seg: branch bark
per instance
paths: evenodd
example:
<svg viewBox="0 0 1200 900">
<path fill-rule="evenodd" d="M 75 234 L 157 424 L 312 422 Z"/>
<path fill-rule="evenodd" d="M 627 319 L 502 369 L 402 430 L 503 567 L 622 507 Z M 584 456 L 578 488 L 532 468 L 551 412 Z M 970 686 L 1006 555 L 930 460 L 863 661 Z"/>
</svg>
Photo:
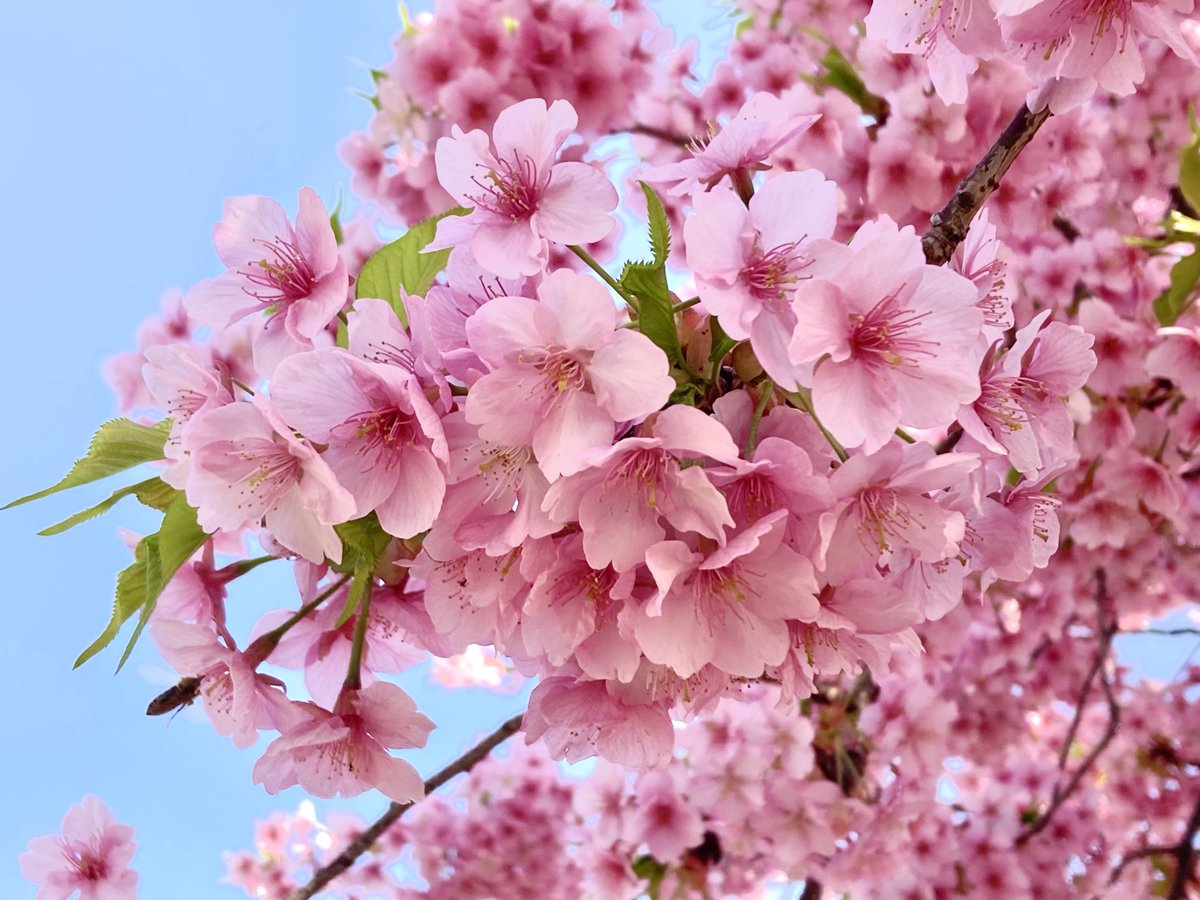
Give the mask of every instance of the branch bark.
<svg viewBox="0 0 1200 900">
<path fill-rule="evenodd" d="M 309 900 L 336 877 L 351 867 L 357 859 L 371 847 L 385 831 L 416 803 L 397 803 L 393 802 L 384 814 L 370 826 L 329 863 L 315 871 L 311 880 L 291 893 L 286 900 Z M 469 771 L 499 745 L 517 732 L 520 728 L 524 712 L 506 721 L 490 735 L 424 782 L 426 795 L 440 787 L 455 776 Z"/>
<path fill-rule="evenodd" d="M 964 239 L 973 219 L 991 193 L 995 191 L 1004 175 L 1020 153 L 1051 114 L 1048 107 L 1036 113 L 1023 104 L 1014 118 L 983 158 L 962 181 L 943 209 L 931 217 L 931 228 L 921 240 L 927 261 L 934 265 L 941 265 L 948 261 L 956 248 Z"/>
</svg>

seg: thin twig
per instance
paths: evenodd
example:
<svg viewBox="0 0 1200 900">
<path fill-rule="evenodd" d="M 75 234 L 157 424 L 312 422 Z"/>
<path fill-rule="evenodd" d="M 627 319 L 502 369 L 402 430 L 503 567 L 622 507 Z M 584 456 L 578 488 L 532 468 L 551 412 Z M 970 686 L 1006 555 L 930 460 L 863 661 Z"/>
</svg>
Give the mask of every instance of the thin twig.
<svg viewBox="0 0 1200 900">
<path fill-rule="evenodd" d="M 351 867 L 362 854 L 368 851 L 380 836 L 406 812 L 414 806 L 415 802 L 401 803 L 392 802 L 386 812 L 352 842 L 333 860 L 316 871 L 309 882 L 293 891 L 286 900 L 308 900 L 335 878 Z M 517 732 L 520 728 L 524 712 L 508 720 L 486 738 L 424 782 L 425 795 L 429 794 L 457 775 L 469 771 L 482 760 L 496 747 Z"/>
<path fill-rule="evenodd" d="M 1095 659 L 1082 688 L 1074 717 L 1063 744 L 1059 759 L 1059 770 L 1065 769 L 1065 764 L 1081 718 L 1091 683 L 1098 675 L 1108 709 L 1109 719 L 1103 734 L 1065 784 L 1055 785 L 1049 804 L 1044 812 L 1016 837 L 1016 846 L 1022 846 L 1048 826 L 1053 817 L 1075 790 L 1114 738 L 1119 728 L 1121 708 L 1116 700 L 1112 684 L 1102 668 L 1110 655 L 1113 638 L 1117 632 L 1115 617 L 1108 614 L 1106 608 L 1109 602 L 1105 569 L 1098 569 L 1096 573 L 1096 600 L 1098 608 L 1098 644 Z"/>
<path fill-rule="evenodd" d="M 823 888 L 822 884 L 818 881 L 808 877 L 805 881 L 803 890 L 798 900 L 820 900 L 822 894 Z"/>
<path fill-rule="evenodd" d="M 694 145 L 697 141 L 694 137 L 655 126 L 641 123 L 637 123 L 623 130 L 628 133 L 649 136 L 665 142 L 671 143 L 686 149 Z"/>
<path fill-rule="evenodd" d="M 1048 107 L 1034 114 L 1023 104 L 1014 118 L 978 164 L 962 181 L 943 209 L 931 217 L 931 227 L 922 240 L 927 262 L 940 266 L 950 259 L 955 249 L 964 239 L 972 221 L 987 199 L 998 187 L 1002 178 L 1019 154 L 1050 115 Z"/>
</svg>

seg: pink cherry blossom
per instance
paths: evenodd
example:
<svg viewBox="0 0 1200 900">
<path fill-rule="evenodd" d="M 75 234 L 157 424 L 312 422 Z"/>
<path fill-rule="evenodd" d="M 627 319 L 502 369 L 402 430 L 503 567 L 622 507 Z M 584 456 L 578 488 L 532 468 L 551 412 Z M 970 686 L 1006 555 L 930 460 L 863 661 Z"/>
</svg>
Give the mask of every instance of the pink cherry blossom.
<svg viewBox="0 0 1200 900">
<path fill-rule="evenodd" d="M 255 659 L 221 644 L 213 630 L 204 625 L 161 619 L 151 624 L 151 634 L 163 658 L 182 675 L 200 678 L 199 693 L 215 731 L 223 736 L 231 737 L 235 748 L 244 749 L 255 743 L 260 728 L 276 727 L 275 712 L 283 699 L 282 684 L 277 679 L 256 673 L 255 668 L 262 659 Z"/>
<path fill-rule="evenodd" d="M 1077 326 L 1047 321 L 1051 313 L 1047 309 L 1018 332 L 1013 346 L 985 361 L 981 376 L 982 388 L 979 399 L 959 411 L 958 420 L 966 432 L 993 452 L 1007 454 L 1014 468 L 1028 476 L 1071 455 L 1073 443 L 1073 428 L 1065 403 L 1066 397 L 1082 387 L 1095 366 L 1095 354 L 1090 351 L 1094 338 Z"/>
<path fill-rule="evenodd" d="M 387 753 L 387 748 L 423 747 L 435 724 L 416 710 L 415 702 L 401 689 L 387 682 L 377 682 L 358 691 L 345 691 L 333 713 L 311 704 L 298 704 L 303 715 L 269 746 L 254 767 L 253 779 L 272 794 L 296 783 L 316 797 L 354 796 L 374 787 L 399 804 L 419 800 L 424 796 L 423 781 L 410 764 Z"/>
<path fill-rule="evenodd" d="M 128 867 L 137 846 L 133 840 L 133 828 L 117 823 L 113 815 L 96 796 L 88 794 L 80 803 L 70 807 L 63 820 L 61 836 L 38 837 L 29 841 L 28 850 L 20 856 L 19 863 L 23 876 L 39 886 L 35 900 L 67 900 L 78 890 L 80 900 L 137 900 L 138 874 Z"/>
<path fill-rule="evenodd" d="M 938 427 L 950 424 L 962 403 L 973 402 L 980 394 L 978 375 L 971 367 L 979 358 L 979 338 L 983 319 L 974 286 L 957 274 L 925 264 L 919 240 L 910 229 L 899 230 L 886 222 L 861 229 L 849 246 L 854 253 L 831 274 L 799 283 L 794 300 L 796 315 L 806 323 L 792 335 L 789 352 L 793 364 L 813 364 L 812 399 L 818 418 L 844 444 L 875 452 L 887 442 L 897 426 Z"/>
<path fill-rule="evenodd" d="M 349 281 L 325 208 L 311 188 L 302 189 L 294 229 L 281 205 L 268 198 L 255 196 L 227 199 L 222 220 L 214 229 L 214 245 L 228 271 L 214 280 L 198 283 L 186 296 L 188 314 L 201 324 L 224 327 L 250 314 L 270 311 L 266 326 L 255 338 L 255 359 L 264 375 L 292 348 L 310 346 L 346 303 Z"/>
<path fill-rule="evenodd" d="M 640 649 L 650 661 L 668 666 L 685 679 L 708 664 L 737 677 L 761 676 L 764 667 L 778 665 L 784 658 L 788 642 L 787 619 L 812 620 L 817 616 L 816 585 L 811 562 L 781 543 L 785 510 L 778 510 L 740 532 L 709 553 L 697 552 L 681 541 L 663 541 L 646 549 L 646 561 L 658 590 L 633 625 Z"/>
<path fill-rule="evenodd" d="M 1061 113 L 1083 102 L 1098 88 L 1123 96 L 1133 92 L 1146 76 L 1139 41 L 1142 36 L 1157 38 L 1182 58 L 1196 65 L 1196 54 L 1182 37 L 1181 24 L 1194 10 L 1194 0 L 1008 0 L 996 4 L 1005 41 L 1016 50 L 1031 78 L 1044 88 L 1031 94 L 1031 109 L 1049 105 L 1052 112 Z"/>
<path fill-rule="evenodd" d="M 446 441 L 439 418 L 416 377 L 401 366 L 367 363 L 345 351 L 331 348 L 297 354 L 280 363 L 272 380 L 272 399 L 283 418 L 310 440 L 327 446 L 321 457 L 339 481 L 355 498 L 357 518 L 374 511 L 386 532 L 407 539 L 428 529 L 436 517 L 446 489 L 441 464 L 447 457 Z"/>
<path fill-rule="evenodd" d="M 787 354 L 787 340 L 798 324 L 790 300 L 797 281 L 807 276 L 813 241 L 831 236 L 836 221 L 837 187 L 816 171 L 785 172 L 766 181 L 746 206 L 729 186 L 693 195 L 694 212 L 684 224 L 688 262 L 695 275 L 698 294 L 708 312 L 718 317 L 726 333 L 734 339 L 749 339 L 759 361 L 777 383 L 794 389 L 797 381 Z"/>
<path fill-rule="evenodd" d="M 182 431 L 194 413 L 231 403 L 233 399 L 230 389 L 219 381 L 212 365 L 207 364 L 194 345 L 181 344 L 148 347 L 144 353 L 146 361 L 141 375 L 155 403 L 171 420 L 171 430 L 164 448 L 164 457 L 174 463 L 162 472 L 162 479 L 174 487 L 183 488 L 188 478 L 188 459 L 182 448 Z"/>
<path fill-rule="evenodd" d="M 963 513 L 944 508 L 926 494 L 953 486 L 979 466 L 978 458 L 972 454 L 951 453 L 937 456 L 928 444 L 901 445 L 889 444 L 874 455 L 856 454 L 831 475 L 830 486 L 838 500 L 834 509 L 820 516 L 825 576 L 834 585 L 854 576 L 873 572 L 882 555 L 898 547 L 907 548 L 924 561 L 937 562 L 955 554 L 965 532 Z"/>
<path fill-rule="evenodd" d="M 642 174 L 643 181 L 668 186 L 668 193 L 673 196 L 686 195 L 701 184 L 709 190 L 728 174 L 740 192 L 753 173 L 767 168 L 765 162 L 770 155 L 809 128 L 820 116 L 799 113 L 785 101 L 767 92 L 758 92 L 748 99 L 735 116 L 708 140 L 697 142 L 690 159 L 657 167 Z"/>
<path fill-rule="evenodd" d="M 267 402 L 259 401 L 252 403 L 234 403 L 197 414 L 190 421 L 181 439 L 184 452 L 190 455 L 191 464 L 186 489 L 189 504 L 197 508 L 198 522 L 206 531 L 238 529 L 261 522 L 288 549 L 313 562 L 341 559 L 341 544 L 332 526 L 352 519 L 356 506 L 355 498 L 337 482 L 328 465 L 310 444 L 297 439 Z"/>
<path fill-rule="evenodd" d="M 491 145 L 484 131 L 463 132 L 458 126 L 438 141 L 435 155 L 439 182 L 459 203 L 473 210 L 469 216 L 443 218 L 428 251 L 467 243 L 481 266 L 503 278 L 535 274 L 545 265 L 548 240 L 563 244 L 588 244 L 604 238 L 615 224 L 609 212 L 617 205 L 617 192 L 601 171 L 582 162 L 557 162 L 558 152 L 579 121 L 572 105 L 559 99 L 547 107 L 545 101 L 534 97 L 506 108 L 496 119 Z"/>
<path fill-rule="evenodd" d="M 674 405 L 656 416 L 643 437 L 626 438 L 589 458 L 590 465 L 578 473 L 561 479 L 551 485 L 543 505 L 553 520 L 563 523 L 577 521 L 583 533 L 583 547 L 588 563 L 596 570 L 610 565 L 620 573 L 642 563 L 646 549 L 666 537 L 663 519 L 679 531 L 691 531 L 723 543 L 725 527 L 733 524 L 725 499 L 709 480 L 702 465 L 680 466 L 683 460 L 709 459 L 733 463 L 739 451 L 722 425 L 694 408 Z"/>
<path fill-rule="evenodd" d="M 640 420 L 664 405 L 676 385 L 669 375 L 666 356 L 643 334 L 619 327 L 618 311 L 605 290 L 594 279 L 562 268 L 545 277 L 538 290 L 538 301 L 521 297 L 498 297 L 483 306 L 466 324 L 470 344 L 492 370 L 473 385 L 466 404 L 466 421 L 479 426 L 480 438 L 504 446 L 531 446 L 548 479 L 580 469 L 582 452 L 610 446 L 616 424 Z"/>
</svg>

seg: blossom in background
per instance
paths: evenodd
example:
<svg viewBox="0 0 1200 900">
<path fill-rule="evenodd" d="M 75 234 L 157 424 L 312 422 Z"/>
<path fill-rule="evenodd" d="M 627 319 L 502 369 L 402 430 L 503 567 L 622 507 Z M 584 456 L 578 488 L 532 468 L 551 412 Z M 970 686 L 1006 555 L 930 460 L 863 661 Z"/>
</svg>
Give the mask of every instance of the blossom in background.
<svg viewBox="0 0 1200 900">
<path fill-rule="evenodd" d="M 137 900 L 138 874 L 128 867 L 136 849 L 132 827 L 118 823 L 113 815 L 95 795 L 86 795 L 82 801 L 69 809 L 62 822 L 61 835 L 38 837 L 29 841 L 27 851 L 18 858 L 22 875 L 40 887 L 34 900 L 65 900 L 78 890 L 80 900 Z"/>
</svg>

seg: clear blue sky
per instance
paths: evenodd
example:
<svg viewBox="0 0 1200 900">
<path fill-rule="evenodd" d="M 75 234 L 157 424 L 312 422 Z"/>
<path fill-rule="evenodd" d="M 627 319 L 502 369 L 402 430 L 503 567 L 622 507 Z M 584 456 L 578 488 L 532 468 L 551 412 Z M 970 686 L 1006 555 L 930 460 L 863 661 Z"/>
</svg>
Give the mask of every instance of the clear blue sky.
<svg viewBox="0 0 1200 900">
<path fill-rule="evenodd" d="M 292 210 L 299 187 L 310 184 L 329 202 L 349 178 L 334 149 L 341 136 L 366 124 L 371 108 L 350 91 L 369 87 L 366 66 L 387 61 L 398 9 L 390 0 L 359 0 L 353 3 L 242 2 L 81 4 L 49 2 L 13 6 L 0 33 L 0 102 L 7 124 L 0 151 L 5 213 L 1 225 L 9 323 L 2 336 L 4 441 L 0 441 L 0 503 L 56 481 L 83 450 L 96 425 L 113 414 L 113 398 L 99 373 L 103 359 L 132 346 L 136 328 L 168 286 L 185 286 L 219 271 L 209 238 L 224 196 L 253 193 L 275 196 Z M 144 679 L 149 667 L 164 668 L 148 642 L 116 678 L 111 650 L 74 673 L 70 664 L 107 621 L 115 573 L 129 562 L 115 527 L 152 530 L 154 521 L 133 503 L 57 538 L 38 538 L 35 531 L 107 496 L 104 486 L 94 486 L 0 514 L 7 552 L 6 624 L 0 631 L 0 680 L 7 698 L 0 786 L 7 810 L 0 820 L 0 899 L 32 898 L 35 889 L 20 877 L 15 860 L 31 836 L 55 832 L 67 807 L 94 791 L 137 832 L 143 898 L 179 900 L 241 896 L 215 881 L 223 874 L 222 850 L 250 846 L 252 820 L 277 808 L 294 808 L 302 793 L 269 796 L 249 781 L 256 752 L 238 752 L 203 723 L 146 718 L 144 706 L 162 687 Z M 439 725 L 426 752 L 412 759 L 428 773 L 520 707 L 520 699 L 482 693 L 445 695 L 423 686 L 419 673 L 405 684 Z M 267 608 L 291 603 L 287 582 L 260 569 L 231 600 L 231 616 L 246 624 Z M 689 33 L 711 31 L 720 13 L 710 6 L 677 0 L 656 5 Z M 354 804 L 367 817 L 383 809 L 382 799 L 369 797 Z"/>
<path fill-rule="evenodd" d="M 0 501 L 52 483 L 64 472 L 114 405 L 99 372 L 102 359 L 132 346 L 136 325 L 155 309 L 161 290 L 213 276 L 218 268 L 209 237 L 226 195 L 267 193 L 293 208 L 298 187 L 310 184 L 329 202 L 348 178 L 334 151 L 338 138 L 365 123 L 371 110 L 349 90 L 368 86 L 366 65 L 386 62 L 397 20 L 395 3 L 377 0 L 348 3 L 244 2 L 79 4 L 48 1 L 10 9 L 0 36 L 0 97 L 7 124 L 0 151 L 5 203 L 2 230 L 9 324 L 1 337 L 5 433 L 0 445 Z M 137 831 L 144 898 L 178 900 L 241 896 L 215 883 L 222 873 L 221 850 L 249 846 L 252 820 L 277 808 L 294 808 L 302 793 L 268 796 L 249 780 L 256 753 L 241 751 L 183 715 L 171 723 L 143 715 L 146 703 L 161 687 L 144 679 L 149 667 L 162 666 L 148 644 L 115 679 L 111 650 L 75 673 L 70 663 L 106 622 L 115 573 L 129 561 L 114 526 L 153 529 L 152 520 L 132 504 L 56 538 L 38 538 L 35 531 L 107 495 L 97 486 L 0 514 L 8 557 L 5 628 L 0 629 L 0 679 L 7 700 L 0 787 L 7 809 L 0 821 L 0 899 L 33 897 L 14 862 L 29 837 L 56 831 L 66 807 L 93 791 Z M 518 708 L 520 700 L 483 693 L 443 695 L 422 685 L 419 673 L 405 683 L 440 727 L 414 762 L 427 773 Z M 230 615 L 243 624 L 270 606 L 291 603 L 287 583 L 261 569 L 236 592 Z M 717 39 L 720 11 L 707 4 L 674 0 L 655 4 L 682 32 Z M 1177 643 L 1156 647 L 1154 673 L 1168 677 L 1178 664 Z M 382 800 L 372 796 L 352 804 L 367 817 L 383 809 Z"/>
</svg>

